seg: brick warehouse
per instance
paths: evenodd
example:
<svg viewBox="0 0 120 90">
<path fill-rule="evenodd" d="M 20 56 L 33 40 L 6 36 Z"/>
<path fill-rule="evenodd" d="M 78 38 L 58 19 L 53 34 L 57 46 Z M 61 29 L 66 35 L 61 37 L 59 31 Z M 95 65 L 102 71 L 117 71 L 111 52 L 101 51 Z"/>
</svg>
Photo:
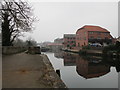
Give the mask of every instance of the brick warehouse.
<svg viewBox="0 0 120 90">
<path fill-rule="evenodd" d="M 64 48 L 74 49 L 76 46 L 76 35 L 74 34 L 64 34 L 63 42 Z"/>
<path fill-rule="evenodd" d="M 76 47 L 85 46 L 91 44 L 89 45 L 94 44 L 98 44 L 99 42 L 99 44 L 104 46 L 109 44 L 113 43 L 113 37 L 111 36 L 109 31 L 105 29 L 98 26 L 95 26 L 87 25 L 77 30 L 76 35 Z"/>
</svg>

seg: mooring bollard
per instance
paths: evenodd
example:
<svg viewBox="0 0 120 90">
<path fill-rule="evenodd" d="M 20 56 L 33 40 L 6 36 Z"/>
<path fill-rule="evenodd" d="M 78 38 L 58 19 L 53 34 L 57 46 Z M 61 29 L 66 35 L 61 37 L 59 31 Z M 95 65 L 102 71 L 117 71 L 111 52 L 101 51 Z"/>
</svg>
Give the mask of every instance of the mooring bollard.
<svg viewBox="0 0 120 90">
<path fill-rule="evenodd" d="M 57 68 L 56 72 L 60 78 L 60 70 L 58 69 Z"/>
</svg>

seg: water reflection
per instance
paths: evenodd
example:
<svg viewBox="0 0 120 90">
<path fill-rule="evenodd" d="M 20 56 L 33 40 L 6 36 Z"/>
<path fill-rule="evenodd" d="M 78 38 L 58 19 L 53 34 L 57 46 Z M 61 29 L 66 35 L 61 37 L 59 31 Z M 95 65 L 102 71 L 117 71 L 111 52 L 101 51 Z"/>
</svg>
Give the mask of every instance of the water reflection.
<svg viewBox="0 0 120 90">
<path fill-rule="evenodd" d="M 64 52 L 54 52 L 54 57 L 59 58 L 63 58 L 64 54 Z"/>
<path fill-rule="evenodd" d="M 110 68 L 112 67 L 116 67 L 116 71 L 119 72 L 120 72 L 120 62 L 118 60 L 114 61 L 115 60 L 110 60 L 110 61 L 106 59 L 102 60 L 104 59 L 102 57 L 92 56 L 81 56 L 77 54 L 65 52 L 58 52 L 54 53 L 54 56 L 57 58 L 63 58 L 64 62 L 63 60 L 64 66 L 76 66 L 76 70 L 78 74 L 79 75 L 87 79 L 99 77 L 105 75 L 110 72 Z"/>
<path fill-rule="evenodd" d="M 77 66 L 76 64 L 76 70 L 79 75 L 87 79 L 92 78 L 98 77 L 106 74 L 110 72 L 110 65 L 100 62 L 102 61 L 100 60 L 97 61 L 96 57 L 95 60 L 93 57 L 93 62 L 91 58 L 88 62 L 88 59 L 80 57 L 79 55 L 76 61 Z"/>
<path fill-rule="evenodd" d="M 76 56 L 69 53 L 64 53 L 64 57 L 63 55 L 64 61 L 64 66 L 76 66 Z"/>
</svg>

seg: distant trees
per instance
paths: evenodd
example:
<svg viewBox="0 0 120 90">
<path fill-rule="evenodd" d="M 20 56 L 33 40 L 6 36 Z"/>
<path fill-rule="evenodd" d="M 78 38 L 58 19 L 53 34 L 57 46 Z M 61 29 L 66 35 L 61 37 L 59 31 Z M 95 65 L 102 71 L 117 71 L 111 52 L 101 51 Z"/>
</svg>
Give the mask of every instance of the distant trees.
<svg viewBox="0 0 120 90">
<path fill-rule="evenodd" d="M 29 40 L 24 41 L 20 39 L 17 39 L 13 42 L 14 46 L 20 47 L 24 47 L 37 46 L 37 42 L 36 41 L 32 39 L 27 39 Z"/>
<path fill-rule="evenodd" d="M 30 6 L 29 6 L 27 2 L 22 2 L 21 0 L 17 0 L 19 1 L 17 2 L 14 0 L 4 0 L 1 2 L 0 13 L 0 19 L 2 22 L 1 26 L 2 28 L 2 46 L 9 46 L 13 45 L 13 41 L 22 34 L 20 33 L 23 32 L 28 32 L 32 30 L 32 23 L 35 19 L 32 14 L 32 10 Z"/>
<path fill-rule="evenodd" d="M 37 44 L 38 43 L 34 40 L 30 39 L 26 41 L 26 46 L 28 47 L 32 46 L 36 46 Z"/>
<path fill-rule="evenodd" d="M 26 42 L 18 38 L 13 42 L 14 46 L 21 47 L 26 46 Z"/>
</svg>

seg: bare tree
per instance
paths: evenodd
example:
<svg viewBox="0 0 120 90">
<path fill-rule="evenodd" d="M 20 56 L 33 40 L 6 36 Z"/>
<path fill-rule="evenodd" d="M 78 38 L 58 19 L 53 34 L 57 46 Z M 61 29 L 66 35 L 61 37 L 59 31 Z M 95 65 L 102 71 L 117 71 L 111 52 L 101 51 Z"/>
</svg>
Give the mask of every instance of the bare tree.
<svg viewBox="0 0 120 90">
<path fill-rule="evenodd" d="M 27 2 L 23 2 L 20 0 L 16 2 L 15 0 L 3 0 L 3 2 L 1 2 L 0 16 L 0 20 L 2 21 L 2 45 L 5 46 L 11 46 L 16 37 L 17 37 L 21 35 L 21 32 L 28 32 L 32 30 L 32 24 L 35 19 L 33 15 L 32 14 L 32 10 L 28 3 Z"/>
</svg>

